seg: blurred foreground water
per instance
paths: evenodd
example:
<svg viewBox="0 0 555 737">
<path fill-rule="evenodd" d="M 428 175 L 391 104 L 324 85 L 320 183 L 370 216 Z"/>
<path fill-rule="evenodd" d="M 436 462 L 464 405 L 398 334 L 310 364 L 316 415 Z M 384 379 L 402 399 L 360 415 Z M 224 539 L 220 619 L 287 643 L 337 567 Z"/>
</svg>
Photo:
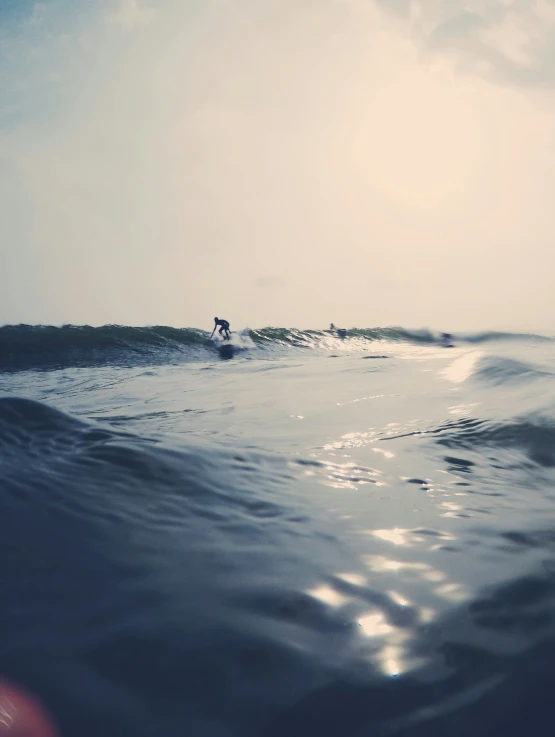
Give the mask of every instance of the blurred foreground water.
<svg viewBox="0 0 555 737">
<path fill-rule="evenodd" d="M 432 334 L 403 331 L 359 331 L 342 340 L 330 333 L 266 330 L 234 337 L 233 360 L 224 360 L 200 331 L 145 330 L 139 339 L 133 328 L 65 334 L 54 329 L 2 329 L 0 390 L 1 555 L 0 674 L 38 697 L 57 722 L 62 737 L 130 736 L 229 737 L 411 735 L 520 735 L 549 726 L 555 643 L 555 340 L 531 336 L 491 335 L 455 337 L 453 348 L 443 348 Z"/>
</svg>

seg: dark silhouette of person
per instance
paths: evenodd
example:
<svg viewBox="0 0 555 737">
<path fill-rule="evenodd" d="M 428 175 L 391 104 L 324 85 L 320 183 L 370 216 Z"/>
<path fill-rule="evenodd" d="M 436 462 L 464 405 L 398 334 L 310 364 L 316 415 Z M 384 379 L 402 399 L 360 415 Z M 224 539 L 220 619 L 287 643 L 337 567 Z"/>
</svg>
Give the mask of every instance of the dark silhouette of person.
<svg viewBox="0 0 555 737">
<path fill-rule="evenodd" d="M 219 333 L 221 335 L 226 339 L 229 339 L 230 335 L 230 325 L 228 321 L 224 319 L 220 319 L 217 317 L 215 317 L 214 320 L 215 323 L 214 328 L 210 337 L 212 338 L 217 327 L 220 326 Z"/>
<path fill-rule="evenodd" d="M 336 328 L 333 322 L 330 325 L 330 330 L 335 330 L 339 338 L 343 339 L 345 338 L 347 334 L 347 330 L 343 328 Z"/>
</svg>

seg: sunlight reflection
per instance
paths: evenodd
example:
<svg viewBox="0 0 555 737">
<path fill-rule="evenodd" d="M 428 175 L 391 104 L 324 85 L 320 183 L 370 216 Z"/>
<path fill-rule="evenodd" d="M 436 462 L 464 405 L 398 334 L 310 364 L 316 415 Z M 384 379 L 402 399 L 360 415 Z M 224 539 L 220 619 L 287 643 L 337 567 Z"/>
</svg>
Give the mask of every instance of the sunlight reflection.
<svg viewBox="0 0 555 737">
<path fill-rule="evenodd" d="M 482 402 L 473 402 L 475 403 L 461 404 L 452 406 L 448 408 L 449 413 L 457 416 L 466 417 L 471 414 L 471 408 L 479 406 Z"/>
<path fill-rule="evenodd" d="M 435 589 L 436 595 L 453 602 L 460 602 L 468 598 L 469 594 L 465 587 L 459 584 L 453 583 L 449 583 Z"/>
<path fill-rule="evenodd" d="M 452 601 L 459 601 L 467 597 L 466 589 L 459 584 L 452 582 L 443 583 L 447 577 L 445 573 L 433 568 L 429 565 L 424 563 L 411 563 L 388 559 L 383 556 L 367 556 L 364 560 L 369 569 L 376 573 L 397 572 L 403 571 L 407 573 L 413 572 L 420 578 L 433 584 L 442 584 L 434 589 L 434 593 L 440 597 Z M 409 604 L 403 599 L 404 605 Z"/>
<path fill-rule="evenodd" d="M 450 533 L 438 531 L 434 531 L 432 540 L 425 530 L 415 529 L 392 528 L 383 530 L 362 530 L 361 534 L 371 535 L 380 539 L 391 543 L 398 546 L 402 545 L 409 547 L 425 543 L 428 550 L 432 550 L 436 544 L 435 542 L 438 538 L 443 541 L 447 540 L 451 541 L 457 538 Z"/>
<path fill-rule="evenodd" d="M 410 601 L 397 592 L 395 591 L 388 591 L 387 593 L 392 600 L 399 605 L 404 607 L 410 605 Z"/>
<path fill-rule="evenodd" d="M 395 676 L 413 667 L 404 654 L 411 636 L 411 632 L 397 628 L 388 621 L 387 613 L 375 608 L 369 611 L 361 607 L 362 611 L 354 620 L 358 625 L 361 636 L 366 639 L 373 641 L 370 649 L 367 653 L 367 657 L 378 665 L 384 674 L 391 676 Z M 323 584 L 306 592 L 320 601 L 333 608 L 338 608 L 348 603 L 356 606 L 357 602 L 364 605 L 364 595 L 360 599 L 356 596 L 349 598 L 337 592 L 329 584 Z M 366 578 L 356 573 L 345 573 L 336 575 L 338 579 L 361 587 L 367 584 Z M 391 600 L 401 606 L 406 606 L 409 602 L 396 591 L 390 591 L 389 595 Z"/>
<path fill-rule="evenodd" d="M 425 570 L 430 567 L 423 563 L 412 563 L 389 559 L 384 556 L 374 555 L 366 555 L 363 559 L 369 569 L 376 572 L 399 571 L 405 569 L 420 570 Z"/>
<path fill-rule="evenodd" d="M 439 582 L 444 580 L 446 576 L 440 571 L 434 570 L 436 569 L 432 569 L 427 571 L 423 574 L 423 578 L 431 582 Z"/>
<path fill-rule="evenodd" d="M 392 543 L 395 545 L 403 545 L 410 546 L 413 542 L 408 540 L 408 536 L 411 532 L 410 530 L 398 528 L 387 530 L 374 530 L 370 533 L 374 536 Z"/>
<path fill-rule="evenodd" d="M 440 506 L 451 511 L 459 511 L 462 509 L 461 506 L 450 502 L 441 502 Z"/>
<path fill-rule="evenodd" d="M 328 485 L 340 489 L 356 489 L 359 485 L 371 484 L 383 486 L 384 482 L 377 481 L 376 478 L 382 473 L 374 469 L 357 465 L 351 462 L 342 463 L 334 463 L 328 462 L 325 467 L 327 473 Z"/>
<path fill-rule="evenodd" d="M 400 437 L 407 435 L 424 435 L 428 431 L 417 429 L 422 421 L 418 419 L 413 419 L 403 424 L 394 422 L 386 425 L 385 429 L 378 431 L 373 428 L 369 428 L 366 432 L 352 432 L 344 434 L 340 439 L 328 443 L 323 446 L 323 451 L 332 451 L 362 448 L 372 444 L 372 445 L 385 439 Z M 371 449 L 373 452 L 382 454 L 386 458 L 392 458 L 396 455 L 390 450 L 385 450 L 374 445 Z"/>
<path fill-rule="evenodd" d="M 372 395 L 354 399 L 353 400 L 349 400 L 345 402 L 336 402 L 337 406 L 344 406 L 349 404 L 356 403 L 363 401 L 386 397 L 388 395 L 381 394 L 377 394 L 379 395 Z"/>
<path fill-rule="evenodd" d="M 451 518 L 455 518 L 460 517 L 460 513 L 462 510 L 462 506 L 458 505 L 451 502 L 442 502 L 440 505 L 441 508 L 448 510 L 441 514 L 442 517 Z"/>
<path fill-rule="evenodd" d="M 381 454 L 385 457 L 389 459 L 394 457 L 395 455 L 394 453 L 390 451 L 382 450 L 383 449 L 373 447 L 371 450 L 376 453 L 380 453 Z"/>
<path fill-rule="evenodd" d="M 425 549 L 432 551 L 436 549 L 438 545 L 437 540 L 441 541 L 440 545 L 443 545 L 445 541 L 453 541 L 458 538 L 450 532 L 434 531 L 432 536 L 427 530 L 420 529 L 391 528 L 393 529 L 375 530 L 360 530 L 358 534 L 373 536 L 397 546 L 413 547 L 424 544 Z M 445 502 L 441 505 L 449 509 L 458 507 L 449 502 Z"/>
<path fill-rule="evenodd" d="M 397 677 L 401 672 L 401 667 L 399 661 L 391 657 L 387 657 L 383 662 L 383 672 L 392 677 Z"/>
<path fill-rule="evenodd" d="M 382 671 L 388 676 L 395 677 L 407 670 L 409 666 L 408 662 L 403 663 L 403 649 L 398 645 L 392 644 L 384 647 L 379 656 L 379 660 L 381 665 Z"/>
<path fill-rule="evenodd" d="M 450 570 L 443 571 L 435 567 L 444 559 L 443 549 L 454 550 L 452 543 L 459 537 L 451 531 L 428 528 L 421 519 L 412 529 L 397 527 L 386 528 L 386 517 L 361 517 L 351 510 L 341 506 L 342 493 L 333 497 L 337 516 L 343 520 L 352 520 L 353 532 L 363 545 L 361 560 L 369 575 L 351 572 L 337 574 L 335 582 L 314 586 L 309 594 L 329 607 L 333 617 L 337 611 L 359 632 L 361 653 L 387 676 L 396 677 L 420 665 L 410 652 L 410 645 L 417 631 L 433 623 L 444 609 L 465 600 L 468 595 L 465 586 L 454 581 Z M 394 443 L 381 441 L 398 436 L 405 437 L 427 434 L 428 430 L 422 430 L 422 420 L 414 419 L 406 422 L 391 422 L 384 426 L 367 428 L 364 432 L 353 431 L 343 434 L 339 439 L 314 449 L 314 459 L 319 459 L 313 470 L 324 484 L 339 489 L 357 490 L 364 484 L 399 486 L 404 482 L 419 486 L 424 492 L 421 498 L 432 497 L 435 517 L 458 516 L 464 508 L 454 502 L 455 489 L 453 472 L 431 468 L 421 475 L 402 476 L 403 469 L 393 470 L 387 461 L 397 455 L 388 449 Z M 452 415 L 465 416 L 478 404 L 456 404 L 452 397 L 449 410 Z M 361 466 L 355 461 L 369 458 L 368 451 L 378 454 L 376 465 L 382 465 L 384 470 Z M 450 375 L 452 382 L 463 375 L 464 363 L 453 362 Z M 360 500 L 375 499 L 379 504 L 380 492 Z M 415 518 L 401 517 L 394 520 L 401 524 Z M 471 371 L 472 362 L 467 364 L 467 372 Z M 364 397 L 353 401 L 376 398 Z"/>
<path fill-rule="evenodd" d="M 342 606 L 350 600 L 327 585 L 322 585 L 316 589 L 310 590 L 307 593 L 317 599 L 332 607 L 337 608 Z"/>
<path fill-rule="evenodd" d="M 395 677 L 421 666 L 424 661 L 411 654 L 411 644 L 419 627 L 429 625 L 437 618 L 441 605 L 438 600 L 438 612 L 428 605 L 421 607 L 402 593 L 401 582 L 392 588 L 376 586 L 376 576 L 369 578 L 359 573 L 346 571 L 334 575 L 337 591 L 333 582 L 319 584 L 308 590 L 308 594 L 332 609 L 346 608 L 341 611 L 355 626 L 360 638 L 359 644 L 360 654 L 387 676 Z M 368 556 L 363 560 L 373 573 L 403 573 L 407 586 L 415 576 L 423 582 L 428 580 L 433 586 L 427 590 L 443 602 L 458 603 L 467 598 L 468 594 L 464 585 L 447 581 L 447 574 L 432 568 L 428 563 L 391 560 L 383 556 Z M 409 607 L 415 619 L 413 625 L 399 625 L 394 607 Z M 406 530 L 389 530 L 404 538 Z M 352 589 L 343 589 L 340 582 L 352 585 Z"/>
<path fill-rule="evenodd" d="M 463 382 L 472 374 L 474 367 L 478 360 L 483 355 L 483 351 L 474 351 L 457 359 L 448 366 L 440 371 L 439 375 L 454 383 L 459 383 Z"/>
<path fill-rule="evenodd" d="M 378 434 L 378 433 L 371 428 L 366 432 L 354 432 L 343 435 L 340 440 L 329 443 L 323 446 L 323 450 L 331 450 L 338 449 L 362 447 L 374 441 Z"/>
<path fill-rule="evenodd" d="M 386 622 L 384 615 L 380 612 L 374 612 L 359 618 L 358 622 L 364 634 L 369 637 L 378 637 L 386 635 L 392 632 L 394 628 Z"/>
<path fill-rule="evenodd" d="M 361 587 L 367 585 L 367 578 L 359 574 L 353 573 L 344 573 L 342 574 L 338 574 L 337 578 L 342 580 L 355 586 Z"/>
</svg>

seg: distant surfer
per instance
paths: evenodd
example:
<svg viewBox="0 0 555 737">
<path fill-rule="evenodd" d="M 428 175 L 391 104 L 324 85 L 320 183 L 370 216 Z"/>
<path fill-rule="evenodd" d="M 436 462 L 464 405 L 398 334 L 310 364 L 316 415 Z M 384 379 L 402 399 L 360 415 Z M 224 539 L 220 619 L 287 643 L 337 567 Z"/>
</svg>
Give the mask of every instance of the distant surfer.
<svg viewBox="0 0 555 737">
<path fill-rule="evenodd" d="M 334 324 L 332 322 L 330 325 L 330 330 L 335 331 L 339 337 L 343 339 L 345 338 L 347 334 L 347 330 L 345 329 L 340 328 L 336 328 Z"/>
<path fill-rule="evenodd" d="M 230 325 L 228 321 L 224 319 L 220 319 L 217 317 L 215 317 L 214 320 L 215 323 L 214 328 L 210 337 L 212 338 L 217 327 L 220 326 L 219 333 L 225 339 L 229 339 L 230 335 Z"/>
</svg>

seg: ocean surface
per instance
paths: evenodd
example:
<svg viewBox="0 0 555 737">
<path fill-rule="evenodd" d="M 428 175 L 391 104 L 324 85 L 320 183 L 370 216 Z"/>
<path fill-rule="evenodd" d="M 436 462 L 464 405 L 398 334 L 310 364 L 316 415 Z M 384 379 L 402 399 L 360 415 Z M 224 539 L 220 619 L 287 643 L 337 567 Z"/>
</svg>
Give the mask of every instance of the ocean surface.
<svg viewBox="0 0 555 737">
<path fill-rule="evenodd" d="M 62 737 L 382 737 L 482 737 L 542 734 L 551 728 L 555 668 L 555 338 L 494 333 L 453 336 L 454 347 L 443 348 L 438 333 L 397 329 L 353 330 L 342 340 L 334 332 L 267 329 L 234 334 L 227 354 L 202 331 L 169 327 L 0 327 L 0 633 L 0 675 L 33 693 L 53 716 Z"/>
</svg>

